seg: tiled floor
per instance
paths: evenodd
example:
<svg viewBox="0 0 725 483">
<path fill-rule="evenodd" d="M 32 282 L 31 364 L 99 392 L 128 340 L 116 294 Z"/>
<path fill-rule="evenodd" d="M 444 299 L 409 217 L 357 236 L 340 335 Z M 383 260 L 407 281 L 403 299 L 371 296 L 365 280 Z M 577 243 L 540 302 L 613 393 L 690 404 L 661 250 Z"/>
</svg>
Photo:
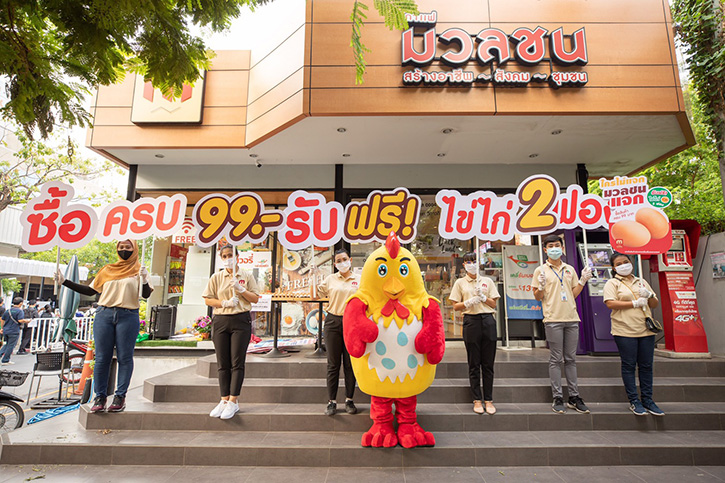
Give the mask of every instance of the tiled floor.
<svg viewBox="0 0 725 483">
<path fill-rule="evenodd" d="M 571 482 L 626 482 L 679 483 L 696 481 L 711 482 L 725 482 L 725 467 L 647 467 L 637 466 L 615 467 L 522 467 L 508 468 L 442 467 L 394 468 L 387 469 L 373 468 L 361 468 L 229 467 L 183 467 L 179 468 L 150 466 L 141 467 L 113 466 L 0 466 L 0 483 L 11 483 L 37 480 L 54 483 L 71 482 L 76 483 L 107 482 L 112 483 L 145 482 L 201 483 L 209 481 L 284 483 L 352 483 L 414 482 L 418 483 L 449 482 Z"/>
</svg>

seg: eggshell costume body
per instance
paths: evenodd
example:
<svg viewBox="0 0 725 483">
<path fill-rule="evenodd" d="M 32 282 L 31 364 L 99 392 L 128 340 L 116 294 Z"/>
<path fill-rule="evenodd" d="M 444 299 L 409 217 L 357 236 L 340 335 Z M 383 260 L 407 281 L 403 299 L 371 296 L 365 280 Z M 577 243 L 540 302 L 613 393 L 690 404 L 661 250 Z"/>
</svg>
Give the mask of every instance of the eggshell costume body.
<svg viewBox="0 0 725 483">
<path fill-rule="evenodd" d="M 423 430 L 417 423 L 416 407 L 418 394 L 422 393 L 434 381 L 436 365 L 442 360 L 445 348 L 445 338 L 440 308 L 436 299 L 429 296 L 425 290 L 419 265 L 409 250 L 401 247 L 397 236 L 392 232 L 385 244 L 370 255 L 363 268 L 359 289 L 349 300 L 345 310 L 343 322 L 344 339 L 360 389 L 371 396 L 371 418 L 374 424 L 362 437 L 362 446 L 393 447 L 399 442 L 405 447 L 432 446 L 436 443 L 433 435 Z M 393 404 L 398 425 L 397 434 L 393 425 Z"/>
</svg>

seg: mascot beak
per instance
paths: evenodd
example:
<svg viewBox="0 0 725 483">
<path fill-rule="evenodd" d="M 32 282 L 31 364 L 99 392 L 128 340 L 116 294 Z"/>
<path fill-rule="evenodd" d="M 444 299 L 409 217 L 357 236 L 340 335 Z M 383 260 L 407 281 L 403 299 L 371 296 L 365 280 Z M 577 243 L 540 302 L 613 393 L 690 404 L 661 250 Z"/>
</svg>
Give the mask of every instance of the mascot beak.
<svg viewBox="0 0 725 483">
<path fill-rule="evenodd" d="M 405 286 L 396 278 L 389 278 L 383 285 L 383 290 L 386 295 L 391 299 L 396 299 L 400 298 L 403 294 L 405 290 Z"/>
</svg>

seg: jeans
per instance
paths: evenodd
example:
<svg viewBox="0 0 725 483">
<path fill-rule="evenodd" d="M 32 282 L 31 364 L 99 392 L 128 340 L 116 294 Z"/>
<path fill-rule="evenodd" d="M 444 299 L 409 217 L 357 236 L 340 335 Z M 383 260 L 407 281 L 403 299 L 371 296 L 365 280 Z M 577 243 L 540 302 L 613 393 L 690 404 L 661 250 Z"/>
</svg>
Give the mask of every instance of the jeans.
<svg viewBox="0 0 725 483">
<path fill-rule="evenodd" d="M 655 342 L 655 335 L 641 337 L 632 337 L 614 336 L 615 342 L 619 350 L 621 361 L 621 373 L 628 398 L 631 404 L 639 399 L 637 391 L 635 375 L 635 370 L 638 368 L 641 397 L 642 402 L 648 402 L 652 400 L 653 394 L 653 362 Z"/>
<path fill-rule="evenodd" d="M 20 332 L 17 333 L 3 334 L 4 345 L 0 349 L 0 356 L 1 362 L 6 363 L 10 361 L 10 357 L 17 342 L 20 337 Z"/>
<path fill-rule="evenodd" d="M 545 322 L 546 339 L 550 350 L 549 369 L 553 398 L 563 397 L 561 378 L 562 374 L 561 367 L 562 361 L 564 364 L 569 398 L 579 396 L 577 381 L 576 354 L 579 336 L 579 322 Z"/>
<path fill-rule="evenodd" d="M 341 363 L 344 369 L 345 385 L 345 394 L 347 399 L 352 399 L 354 395 L 356 381 L 349 354 L 343 340 L 343 317 L 330 314 L 328 314 L 324 322 L 324 336 L 327 354 L 327 387 L 329 400 L 337 400 L 337 396 L 339 384 L 339 378 Z"/>
<path fill-rule="evenodd" d="M 474 400 L 493 401 L 493 394 L 494 364 L 496 355 L 497 335 L 496 321 L 492 314 L 478 314 L 474 315 L 464 314 L 463 325 L 463 338 L 466 349 L 469 369 L 469 377 L 471 392 Z M 483 373 L 483 396 L 481 392 L 481 368 Z"/>
<path fill-rule="evenodd" d="M 96 396 L 107 397 L 110 369 L 115 347 L 118 363 L 118 382 L 115 394 L 121 397 L 125 397 L 132 376 L 134 364 L 133 355 L 140 324 L 138 309 L 130 309 L 99 306 L 96 313 L 93 327 L 95 347 L 94 383 Z"/>
<path fill-rule="evenodd" d="M 245 363 L 248 346 L 250 342 L 252 330 L 250 312 L 244 312 L 239 314 L 229 315 L 214 315 L 212 323 L 212 339 L 216 354 L 218 369 L 218 378 L 221 397 L 232 396 L 236 397 L 240 395 L 245 373 Z"/>
</svg>

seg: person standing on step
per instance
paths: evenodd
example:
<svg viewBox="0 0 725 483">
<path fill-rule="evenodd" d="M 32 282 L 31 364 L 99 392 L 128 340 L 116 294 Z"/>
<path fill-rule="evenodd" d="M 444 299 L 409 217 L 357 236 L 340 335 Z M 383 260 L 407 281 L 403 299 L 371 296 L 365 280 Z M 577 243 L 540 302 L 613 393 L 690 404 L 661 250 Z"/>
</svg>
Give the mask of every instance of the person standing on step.
<svg viewBox="0 0 725 483">
<path fill-rule="evenodd" d="M 576 355 L 578 345 L 580 320 L 575 301 L 592 275 L 591 267 L 586 266 L 578 278 L 572 266 L 562 261 L 563 249 L 561 238 L 556 235 L 549 235 L 543 238 L 543 250 L 547 257 L 546 263 L 536 268 L 533 277 L 533 289 L 535 299 L 542 302 L 543 318 L 547 342 L 550 349 L 549 372 L 553 397 L 552 410 L 557 413 L 566 413 L 566 406 L 580 413 L 588 414 L 590 410 L 585 404 L 579 394 L 577 380 Z M 563 398 L 561 364 L 564 364 L 568 393 L 568 401 L 565 407 Z"/>
<path fill-rule="evenodd" d="M 349 354 L 345 345 L 343 337 L 343 316 L 347 300 L 356 292 L 359 286 L 360 276 L 355 274 L 351 270 L 351 259 L 346 249 L 337 249 L 334 256 L 334 262 L 337 272 L 330 275 L 322 282 L 318 288 L 319 297 L 328 297 L 329 301 L 324 322 L 324 338 L 327 354 L 327 387 L 329 399 L 325 414 L 329 416 L 336 414 L 337 408 L 337 396 L 339 383 L 340 367 L 343 366 L 345 382 L 345 411 L 350 414 L 358 413 L 353 400 L 356 382 Z"/>
<path fill-rule="evenodd" d="M 209 413 L 210 417 L 218 417 L 222 419 L 230 419 L 239 411 L 238 400 L 244 379 L 246 355 L 252 332 L 252 326 L 250 313 L 251 305 L 259 300 L 257 283 L 251 272 L 238 270 L 236 266 L 238 257 L 236 248 L 230 245 L 225 245 L 218 250 L 223 268 L 211 277 L 202 295 L 207 306 L 213 307 L 212 336 L 218 367 L 218 379 L 221 396 L 220 403 Z"/>
<path fill-rule="evenodd" d="M 478 414 L 486 413 L 492 415 L 496 413 L 496 409 L 493 403 L 493 394 L 494 366 L 497 343 L 497 328 L 494 316 L 497 302 L 500 297 L 495 284 L 490 278 L 478 275 L 475 253 L 467 253 L 463 258 L 464 268 L 466 272 L 465 276 L 457 279 L 453 285 L 449 299 L 453 304 L 454 310 L 463 312 L 463 337 L 468 359 L 470 386 L 473 399 L 473 411 Z M 481 391 L 481 372 L 483 372 L 483 395 Z"/>
<path fill-rule="evenodd" d="M 58 283 L 85 296 L 95 296 L 100 294 L 99 307 L 94 319 L 93 332 L 95 348 L 94 385 L 96 395 L 90 412 L 102 412 L 106 410 L 110 370 L 115 348 L 118 363 L 117 386 L 113 400 L 107 411 L 111 413 L 124 411 L 126 404 L 126 395 L 133 372 L 134 364 L 134 351 L 140 325 L 139 312 L 139 291 L 142 298 L 148 298 L 154 289 L 150 286 L 148 269 L 140 264 L 137 243 L 132 240 L 118 241 L 116 246 L 118 261 L 101 268 L 89 287 L 65 279 L 62 273 L 58 271 L 55 278 Z"/>
<path fill-rule="evenodd" d="M 6 310 L 0 319 L 0 337 L 2 337 L 4 343 L 0 349 L 0 365 L 11 365 L 16 364 L 10 360 L 13 351 L 21 334 L 22 326 L 29 322 L 22 308 L 23 301 L 23 297 L 16 297 L 12 300 L 13 306 Z"/>
<path fill-rule="evenodd" d="M 644 280 L 633 275 L 633 264 L 627 255 L 615 252 L 610 259 L 615 275 L 605 285 L 603 292 L 603 300 L 611 312 L 611 332 L 617 345 L 621 360 L 621 374 L 630 404 L 630 409 L 636 416 L 643 416 L 649 413 L 658 416 L 664 416 L 664 412 L 653 401 L 653 363 L 655 343 L 655 333 L 648 330 L 645 321 L 646 317 L 651 317 L 651 309 L 657 307 L 659 302 L 650 285 Z M 635 373 L 638 369 L 639 376 L 641 400 L 637 392 Z"/>
<path fill-rule="evenodd" d="M 29 322 L 23 326 L 21 339 L 21 343 L 17 351 L 17 355 L 22 355 L 26 354 L 30 346 L 33 328 L 37 323 L 35 319 L 39 318 L 40 315 L 37 309 L 37 302 L 35 298 L 28 301 L 28 306 L 24 311 L 25 315 Z"/>
</svg>

